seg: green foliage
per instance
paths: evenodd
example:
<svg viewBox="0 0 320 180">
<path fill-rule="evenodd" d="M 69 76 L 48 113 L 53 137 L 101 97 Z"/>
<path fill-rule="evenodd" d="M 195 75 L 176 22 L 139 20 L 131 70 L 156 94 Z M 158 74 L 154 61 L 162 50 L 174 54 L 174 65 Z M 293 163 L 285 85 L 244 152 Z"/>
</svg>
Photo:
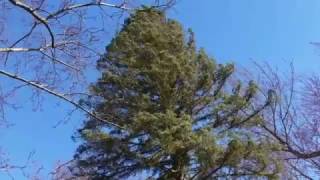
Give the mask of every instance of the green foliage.
<svg viewBox="0 0 320 180">
<path fill-rule="evenodd" d="M 166 18 L 163 13 L 153 9 L 144 8 L 133 14 L 126 22 L 123 28 L 107 47 L 105 56 L 98 61 L 98 68 L 102 71 L 102 76 L 91 88 L 93 98 L 87 100 L 98 116 L 121 126 L 126 129 L 117 129 L 95 119 L 89 119 L 79 132 L 84 142 L 79 148 L 75 157 L 77 162 L 74 173 L 88 176 L 92 179 L 115 179 L 124 178 L 139 173 L 144 172 L 158 179 L 209 179 L 234 177 L 276 179 L 281 167 L 273 152 L 277 149 L 277 145 L 257 135 L 258 124 L 262 122 L 259 113 L 267 104 L 259 106 L 253 103 L 253 99 L 256 94 L 257 86 L 251 81 L 246 87 L 240 82 L 233 86 L 233 90 L 228 90 L 228 78 L 234 73 L 234 65 L 230 64 L 222 65 L 217 63 L 205 53 L 204 49 L 196 50 L 193 32 L 186 35 L 178 22 Z"/>
</svg>

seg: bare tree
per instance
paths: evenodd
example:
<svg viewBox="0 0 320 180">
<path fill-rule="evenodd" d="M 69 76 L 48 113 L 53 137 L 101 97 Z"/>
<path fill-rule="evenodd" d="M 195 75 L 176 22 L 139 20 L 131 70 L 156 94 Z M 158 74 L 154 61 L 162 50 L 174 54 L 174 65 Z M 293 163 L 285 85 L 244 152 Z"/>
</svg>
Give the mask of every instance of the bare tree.
<svg viewBox="0 0 320 180">
<path fill-rule="evenodd" d="M 279 158 L 282 158 L 285 163 L 285 169 L 283 172 L 285 177 L 291 177 L 295 179 L 312 179 L 316 176 L 320 176 L 320 147 L 319 143 L 320 137 L 319 121 L 320 115 L 320 77 L 315 75 L 306 77 L 307 76 L 299 76 L 295 73 L 293 64 L 291 62 L 289 71 L 285 72 L 280 71 L 266 63 L 262 64 L 255 64 L 260 75 L 257 80 L 260 84 L 262 96 L 267 96 L 267 90 L 271 89 L 275 96 L 273 103 L 269 107 L 264 110 L 263 114 L 265 122 L 261 126 L 267 136 L 274 140 L 278 141 L 281 147 L 279 154 Z"/>
</svg>

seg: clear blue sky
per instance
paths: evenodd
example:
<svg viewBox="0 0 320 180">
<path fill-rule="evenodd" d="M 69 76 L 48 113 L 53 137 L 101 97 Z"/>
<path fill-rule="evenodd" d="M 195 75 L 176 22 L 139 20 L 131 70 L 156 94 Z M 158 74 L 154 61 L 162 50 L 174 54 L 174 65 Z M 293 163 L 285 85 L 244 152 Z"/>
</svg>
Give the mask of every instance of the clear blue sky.
<svg viewBox="0 0 320 180">
<path fill-rule="evenodd" d="M 170 11 L 170 17 L 177 19 L 184 25 L 185 29 L 192 28 L 195 33 L 198 47 L 204 47 L 210 55 L 216 58 L 218 62 L 224 62 L 231 61 L 249 68 L 253 60 L 258 62 L 265 61 L 280 68 L 287 68 L 286 63 L 293 61 L 297 71 L 301 73 L 320 72 L 320 50 L 309 44 L 320 40 L 320 0 L 314 0 L 204 0 L 198 1 L 180 0 L 174 10 Z M 70 121 L 66 124 L 53 128 L 55 124 L 66 116 L 67 111 L 70 106 L 64 105 L 57 106 L 56 98 L 48 97 L 42 111 L 33 112 L 32 107 L 30 103 L 26 103 L 23 108 L 17 111 L 10 111 L 7 114 L 9 120 L 16 125 L 12 127 L 0 131 L 0 141 L 5 151 L 10 153 L 11 161 L 17 164 L 23 164 L 29 152 L 36 151 L 34 158 L 38 164 L 44 166 L 43 174 L 48 178 L 47 173 L 54 167 L 55 163 L 59 160 L 65 161 L 71 159 L 77 145 L 71 140 L 71 136 L 80 125 L 85 116 L 80 113 L 75 114 Z M 0 175 L 0 179 L 8 179 L 8 177 Z M 20 98 L 25 98 L 22 94 Z M 105 43 L 100 45 L 104 47 Z"/>
</svg>

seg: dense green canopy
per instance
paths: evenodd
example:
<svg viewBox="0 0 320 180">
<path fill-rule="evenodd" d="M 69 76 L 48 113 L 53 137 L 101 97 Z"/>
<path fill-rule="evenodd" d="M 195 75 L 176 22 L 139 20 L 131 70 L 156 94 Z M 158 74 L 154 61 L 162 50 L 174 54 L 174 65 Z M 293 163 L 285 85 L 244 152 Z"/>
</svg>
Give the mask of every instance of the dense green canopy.
<svg viewBox="0 0 320 180">
<path fill-rule="evenodd" d="M 207 55 L 204 50 L 196 50 L 194 36 L 190 30 L 187 36 L 180 24 L 176 21 L 166 18 L 164 13 L 151 8 L 144 8 L 137 11 L 127 19 L 122 30 L 115 37 L 107 47 L 105 56 L 98 61 L 98 67 L 102 74 L 98 81 L 91 87 L 92 97 L 86 101 L 94 109 L 97 116 L 122 126 L 124 130 L 112 126 L 90 117 L 79 132 L 83 141 L 75 156 L 77 163 L 73 171 L 77 175 L 86 176 L 92 179 L 120 179 L 129 177 L 136 174 L 143 173 L 145 178 L 166 179 L 211 179 L 231 177 L 277 179 L 281 164 L 277 161 L 274 153 L 278 148 L 277 144 L 257 135 L 259 131 L 259 124 L 263 122 L 259 112 L 271 102 L 271 97 L 259 105 L 253 102 L 257 89 L 256 85 L 252 81 L 244 87 L 240 82 L 232 87 L 228 80 L 235 70 L 232 64 L 221 65 Z"/>
</svg>

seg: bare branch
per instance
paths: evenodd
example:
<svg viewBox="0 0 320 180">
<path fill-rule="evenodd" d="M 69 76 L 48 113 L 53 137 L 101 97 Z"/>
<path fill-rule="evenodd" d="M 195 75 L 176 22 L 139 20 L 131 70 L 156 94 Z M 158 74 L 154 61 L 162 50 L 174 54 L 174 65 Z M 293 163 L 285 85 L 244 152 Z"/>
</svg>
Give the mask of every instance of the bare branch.
<svg viewBox="0 0 320 180">
<path fill-rule="evenodd" d="M 51 46 L 54 47 L 55 45 L 55 41 L 54 34 L 51 29 L 46 19 L 36 12 L 36 9 L 34 9 L 30 6 L 29 6 L 26 4 L 18 0 L 19 1 L 15 0 L 9 0 L 12 4 L 19 7 L 23 9 L 33 16 L 36 19 L 44 25 L 48 31 L 50 35 L 51 39 Z"/>
<path fill-rule="evenodd" d="M 101 118 L 96 115 L 79 104 L 70 99 L 63 94 L 61 94 L 50 89 L 45 85 L 30 81 L 16 75 L 14 75 L 5 71 L 1 70 L 0 69 L 0 74 L 4 75 L 10 78 L 15 79 L 22 82 L 27 84 L 31 86 L 46 92 L 67 102 L 80 109 L 92 117 L 100 121 L 110 125 L 114 127 L 116 127 L 120 129 L 124 129 L 124 127 L 122 127 L 114 123 Z"/>
<path fill-rule="evenodd" d="M 58 11 L 52 13 L 45 18 L 48 20 L 66 12 L 77 9 L 82 8 L 93 6 L 98 7 L 103 7 L 115 8 L 125 10 L 132 10 L 132 9 L 128 7 L 127 8 L 125 3 L 120 4 L 122 5 L 118 5 L 102 2 L 101 0 L 99 1 L 94 2 L 79 4 L 77 4 L 69 6 L 63 8 L 58 10 Z"/>
</svg>

